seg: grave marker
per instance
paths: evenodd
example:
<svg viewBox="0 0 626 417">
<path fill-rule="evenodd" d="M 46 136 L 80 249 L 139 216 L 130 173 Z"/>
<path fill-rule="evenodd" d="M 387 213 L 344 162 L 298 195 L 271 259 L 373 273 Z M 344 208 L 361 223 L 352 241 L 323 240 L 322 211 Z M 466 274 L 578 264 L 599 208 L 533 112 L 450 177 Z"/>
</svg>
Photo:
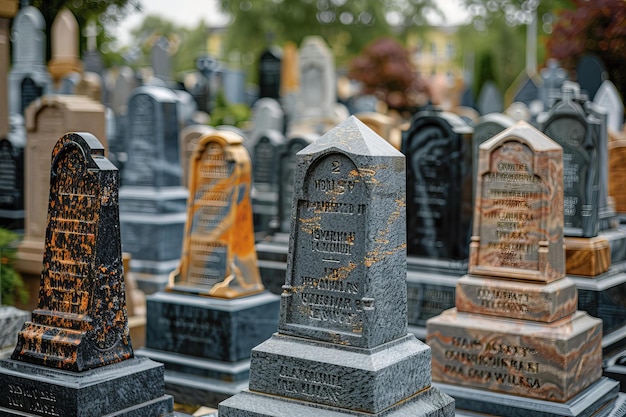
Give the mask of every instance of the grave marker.
<svg viewBox="0 0 626 417">
<path fill-rule="evenodd" d="M 139 414 L 144 415 L 163 415 L 173 410 L 173 399 L 163 393 L 163 366 L 146 359 L 134 359 L 129 335 L 118 221 L 118 171 L 104 156 L 104 148 L 93 135 L 86 133 L 68 133 L 56 142 L 53 150 L 50 174 L 50 192 L 44 261 L 37 308 L 19 333 L 17 344 L 10 360 L 0 361 L 0 414 L 8 416 L 30 415 L 43 416 L 82 416 Z"/>
<path fill-rule="evenodd" d="M 604 108 L 607 113 L 607 127 L 609 131 L 614 133 L 621 132 L 624 119 L 624 105 L 614 84 L 610 80 L 605 80 L 599 88 L 594 98 L 594 103 Z"/>
<path fill-rule="evenodd" d="M 502 99 L 502 95 L 498 89 L 494 82 L 488 81 L 483 85 L 477 101 L 477 108 L 481 115 L 486 115 L 492 113 L 498 113 L 503 111 L 504 107 Z"/>
<path fill-rule="evenodd" d="M 576 68 L 577 82 L 580 86 L 581 91 L 587 94 L 590 99 L 593 99 L 601 85 L 608 77 L 605 66 L 599 58 L 593 55 L 585 55 L 579 61 Z"/>
<path fill-rule="evenodd" d="M 43 97 L 29 107 L 26 113 L 26 120 L 27 138 L 24 156 L 26 169 L 24 173 L 25 189 L 24 193 L 25 207 L 25 230 L 24 237 L 17 252 L 16 267 L 19 271 L 34 274 L 41 273 L 45 237 L 46 223 L 47 201 L 41 197 L 47 195 L 49 184 L 49 160 L 51 152 L 56 143 L 56 139 L 67 132 L 76 131 L 90 131 L 102 138 L 106 139 L 104 108 L 102 104 L 81 96 L 52 95 Z M 103 139 L 103 145 L 107 146 L 107 142 Z"/>
<path fill-rule="evenodd" d="M 262 98 L 266 97 L 276 99 L 280 98 L 281 74 L 281 65 L 282 51 L 276 47 L 272 47 L 265 50 L 261 55 L 259 59 L 259 97 Z"/>
<path fill-rule="evenodd" d="M 180 160 L 182 172 L 182 184 L 184 187 L 188 187 L 189 175 L 189 167 L 192 156 L 199 139 L 206 134 L 213 132 L 215 129 L 207 125 L 191 125 L 181 130 L 179 141 L 180 145 L 180 152 L 181 160 Z"/>
<path fill-rule="evenodd" d="M 49 72 L 59 88 L 60 82 L 72 73 L 77 73 L 80 78 L 83 71 L 83 65 L 79 58 L 79 42 L 80 34 L 77 20 L 69 9 L 63 7 L 57 14 L 52 25 L 51 41 L 52 57 L 48 65 Z M 62 94 L 72 94 L 73 90 L 69 92 L 62 92 Z"/>
<path fill-rule="evenodd" d="M 266 130 L 257 139 L 252 152 L 253 166 L 252 200 L 254 217 L 255 232 L 263 235 L 270 235 L 279 229 L 279 196 L 280 180 L 279 171 L 280 155 L 285 145 L 285 138 L 281 132 L 274 130 Z"/>
<path fill-rule="evenodd" d="M 45 64 L 45 21 L 40 11 L 36 8 L 29 5 L 19 10 L 14 20 L 11 33 L 13 58 L 8 80 L 9 88 L 9 112 L 24 115 L 25 110 L 29 104 L 37 98 L 51 91 L 51 80 Z"/>
<path fill-rule="evenodd" d="M 291 240 L 286 281 L 281 301 L 279 331 L 252 351 L 249 389 L 219 404 L 219 415 L 225 417 L 244 415 L 266 416 L 293 415 L 310 416 L 385 415 L 454 416 L 454 401 L 430 385 L 429 348 L 406 333 L 405 239 L 404 188 L 405 177 L 403 156 L 353 116 L 345 121 L 299 153 L 297 159 Z"/>
<path fill-rule="evenodd" d="M 191 198 L 188 207 L 182 255 L 179 266 L 170 276 L 167 293 L 160 292 L 147 298 L 148 320 L 146 346 L 137 355 L 148 356 L 166 364 L 166 390 L 183 403 L 216 405 L 222 400 L 242 390 L 247 383 L 250 349 L 274 333 L 277 324 L 279 297 L 265 292 L 260 278 L 255 250 L 250 197 L 251 177 L 250 157 L 242 144 L 244 138 L 232 132 L 217 131 L 203 135 L 199 140 L 191 160 L 189 189 Z"/>
<path fill-rule="evenodd" d="M 457 399 L 457 409 L 496 415 L 569 416 L 590 415 L 616 399 L 616 382 L 601 377 L 602 352 L 601 339 L 601 321 L 576 310 L 577 293 L 575 284 L 565 277 L 565 255 L 563 241 L 563 176 L 562 147 L 525 122 L 519 122 L 481 145 L 480 150 L 476 204 L 468 275 L 461 278 L 457 284 L 456 309 L 449 310 L 428 321 L 428 342 L 433 352 L 433 378 L 443 390 Z"/>
</svg>

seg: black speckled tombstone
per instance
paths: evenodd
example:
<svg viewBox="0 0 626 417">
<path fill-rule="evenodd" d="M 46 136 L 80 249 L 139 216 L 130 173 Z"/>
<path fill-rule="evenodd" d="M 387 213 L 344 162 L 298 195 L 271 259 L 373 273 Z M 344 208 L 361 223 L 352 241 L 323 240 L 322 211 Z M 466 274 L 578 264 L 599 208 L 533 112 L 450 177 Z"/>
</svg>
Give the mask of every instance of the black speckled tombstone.
<svg viewBox="0 0 626 417">
<path fill-rule="evenodd" d="M 252 350 L 249 389 L 219 404 L 219 417 L 248 416 L 454 416 L 454 400 L 431 386 L 431 349 L 407 332 L 406 305 L 406 266 L 405 165 L 404 156 L 354 117 L 351 117 L 298 153 L 293 202 L 293 213 L 286 281 L 281 300 L 279 332 Z"/>
<path fill-rule="evenodd" d="M 38 304 L 32 315 L 32 320 L 25 323 L 18 336 L 18 342 L 10 360 L 0 361 L 0 416 L 61 416 L 65 417 L 126 416 L 161 416 L 173 411 L 173 398 L 164 394 L 163 366 L 150 360 L 133 358 L 127 318 L 118 211 L 118 171 L 104 155 L 104 148 L 93 135 L 86 133 L 68 133 L 59 140 L 53 149 L 45 249 Z"/>
</svg>

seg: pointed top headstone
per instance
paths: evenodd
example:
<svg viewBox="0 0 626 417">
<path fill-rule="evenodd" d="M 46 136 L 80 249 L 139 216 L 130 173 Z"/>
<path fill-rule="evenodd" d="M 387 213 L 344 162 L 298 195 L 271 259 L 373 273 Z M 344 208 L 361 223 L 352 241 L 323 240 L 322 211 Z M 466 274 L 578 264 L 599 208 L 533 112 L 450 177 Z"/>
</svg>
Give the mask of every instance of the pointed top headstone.
<svg viewBox="0 0 626 417">
<path fill-rule="evenodd" d="M 597 91 L 593 101 L 596 104 L 604 108 L 607 112 L 607 125 L 608 129 L 614 132 L 621 132 L 624 119 L 624 105 L 621 99 L 618 91 L 614 84 L 609 80 L 605 80 Z"/>
<path fill-rule="evenodd" d="M 52 49 L 52 57 L 48 65 L 50 73 L 54 79 L 58 81 L 71 72 L 82 73 L 82 64 L 79 58 L 79 39 L 80 35 L 78 23 L 75 17 L 71 11 L 64 6 L 58 13 L 54 20 L 52 27 L 51 41 Z"/>
<path fill-rule="evenodd" d="M 279 327 L 281 333 L 363 348 L 372 348 L 405 335 L 407 330 L 406 307 L 406 278 L 405 167 L 404 156 L 356 118 L 351 117 L 346 120 L 297 154 L 292 211 L 292 222 L 286 281 L 283 294 Z"/>
</svg>

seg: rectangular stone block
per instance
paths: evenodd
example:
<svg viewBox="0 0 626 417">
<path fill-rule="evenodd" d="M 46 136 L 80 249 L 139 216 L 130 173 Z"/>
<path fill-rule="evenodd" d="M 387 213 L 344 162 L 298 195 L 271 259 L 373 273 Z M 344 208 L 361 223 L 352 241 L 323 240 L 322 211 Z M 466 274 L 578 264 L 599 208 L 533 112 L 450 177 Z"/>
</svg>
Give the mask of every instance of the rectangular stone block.
<svg viewBox="0 0 626 417">
<path fill-rule="evenodd" d="M 611 264 L 611 250 L 608 239 L 602 235 L 590 238 L 581 238 L 569 237 L 565 238 L 566 256 L 566 274 L 593 277 L 608 271 Z"/>
<path fill-rule="evenodd" d="M 432 350 L 433 381 L 557 402 L 566 402 L 601 377 L 602 370 L 601 331 L 601 321 L 579 311 L 570 316 L 552 323 L 546 323 L 509 319 L 504 319 L 458 312 L 454 308 L 428 321 L 428 342 Z"/>
<path fill-rule="evenodd" d="M 464 312 L 506 317 L 550 323 L 575 313 L 577 309 L 577 290 L 575 285 L 571 280 L 563 279 L 547 284 L 542 284 L 484 278 L 476 276 L 467 275 L 458 280 L 456 295 L 456 307 L 459 312 Z"/>
<path fill-rule="evenodd" d="M 153 349 L 208 359 L 233 362 L 249 358 L 251 349 L 276 331 L 277 325 L 279 300 L 277 296 L 267 293 L 231 300 L 161 292 L 147 297 L 147 313 L 148 319 L 146 338 L 146 347 Z"/>
</svg>

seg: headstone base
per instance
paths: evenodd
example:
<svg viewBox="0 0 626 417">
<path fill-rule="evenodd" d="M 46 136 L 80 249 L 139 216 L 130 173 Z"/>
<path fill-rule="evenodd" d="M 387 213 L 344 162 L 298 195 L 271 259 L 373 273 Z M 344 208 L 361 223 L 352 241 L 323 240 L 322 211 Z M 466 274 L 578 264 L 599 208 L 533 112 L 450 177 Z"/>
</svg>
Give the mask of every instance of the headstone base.
<svg viewBox="0 0 626 417">
<path fill-rule="evenodd" d="M 608 271 L 611 263 L 611 254 L 609 242 L 606 237 L 600 235 L 592 238 L 583 238 L 565 237 L 566 255 L 566 270 L 567 274 L 593 277 Z"/>
<path fill-rule="evenodd" d="M 247 386 L 250 366 L 249 358 L 251 349 L 268 338 L 278 329 L 279 297 L 268 292 L 234 299 L 222 299 L 175 293 L 160 292 L 146 297 L 147 317 L 146 348 L 137 350 L 136 356 L 145 356 L 165 364 L 166 391 L 176 396 L 178 402 L 193 405 L 216 405 L 222 400 L 239 392 Z"/>
<path fill-rule="evenodd" d="M 473 416 L 472 412 L 480 413 L 480 416 L 491 415 L 513 417 L 543 417 L 570 416 L 575 417 L 592 416 L 596 417 L 605 416 L 624 416 L 626 410 L 615 410 L 612 403 L 619 401 L 618 405 L 623 406 L 623 399 L 618 396 L 618 383 L 608 378 L 602 378 L 568 401 L 562 403 L 535 399 L 454 385 L 436 383 L 434 386 L 456 399 L 457 416 Z"/>
<path fill-rule="evenodd" d="M 408 331 L 414 334 L 419 339 L 424 341 L 426 337 L 426 321 L 442 312 L 455 306 L 456 285 L 459 278 L 467 273 L 467 261 L 443 260 L 408 256 L 407 261 L 407 311 Z"/>
<path fill-rule="evenodd" d="M 375 414 L 350 410 L 343 410 L 335 407 L 331 407 L 309 402 L 298 401 L 282 397 L 272 396 L 246 390 L 220 403 L 218 412 L 220 417 L 244 417 L 248 416 L 261 417 L 330 417 L 353 416 L 373 417 L 377 416 L 394 417 L 454 417 L 454 400 L 437 389 L 431 387 L 422 391 L 392 407 L 380 413 Z"/>
<path fill-rule="evenodd" d="M 160 416 L 173 411 L 173 398 L 164 393 L 163 366 L 145 358 L 135 358 L 79 373 L 66 371 L 10 360 L 0 361 L 0 417 L 61 416 L 92 417 L 101 415 L 132 417 Z"/>
<path fill-rule="evenodd" d="M 8 347 L 12 349 L 14 348 L 17 341 L 17 335 L 22 328 L 24 323 L 29 320 L 30 320 L 31 314 L 25 311 L 20 310 L 14 307 L 6 306 L 0 306 L 0 349 Z M 1 353 L 0 354 L 0 358 L 2 358 Z"/>
<path fill-rule="evenodd" d="M 602 319 L 603 337 L 602 343 L 603 355 L 608 355 L 626 347 L 626 296 L 626 278 L 625 261 L 610 267 L 609 271 L 592 278 L 581 276 L 567 275 L 575 283 L 578 290 L 578 309 L 586 312 L 592 316 Z"/>
<path fill-rule="evenodd" d="M 257 252 L 258 264 L 259 270 L 263 284 L 267 290 L 274 294 L 280 295 L 282 292 L 282 287 L 285 283 L 286 265 L 289 246 L 289 234 L 283 233 L 277 233 L 269 237 L 264 240 L 256 243 L 255 247 Z"/>
<path fill-rule="evenodd" d="M 550 323 L 458 312 L 457 309 L 451 309 L 428 321 L 428 343 L 432 349 L 432 364 L 433 380 L 443 383 L 470 386 L 479 389 L 499 391 L 511 395 L 522 395 L 538 399 L 565 402 L 589 386 L 601 376 L 602 368 L 601 341 L 601 321 L 581 311 Z"/>
</svg>

